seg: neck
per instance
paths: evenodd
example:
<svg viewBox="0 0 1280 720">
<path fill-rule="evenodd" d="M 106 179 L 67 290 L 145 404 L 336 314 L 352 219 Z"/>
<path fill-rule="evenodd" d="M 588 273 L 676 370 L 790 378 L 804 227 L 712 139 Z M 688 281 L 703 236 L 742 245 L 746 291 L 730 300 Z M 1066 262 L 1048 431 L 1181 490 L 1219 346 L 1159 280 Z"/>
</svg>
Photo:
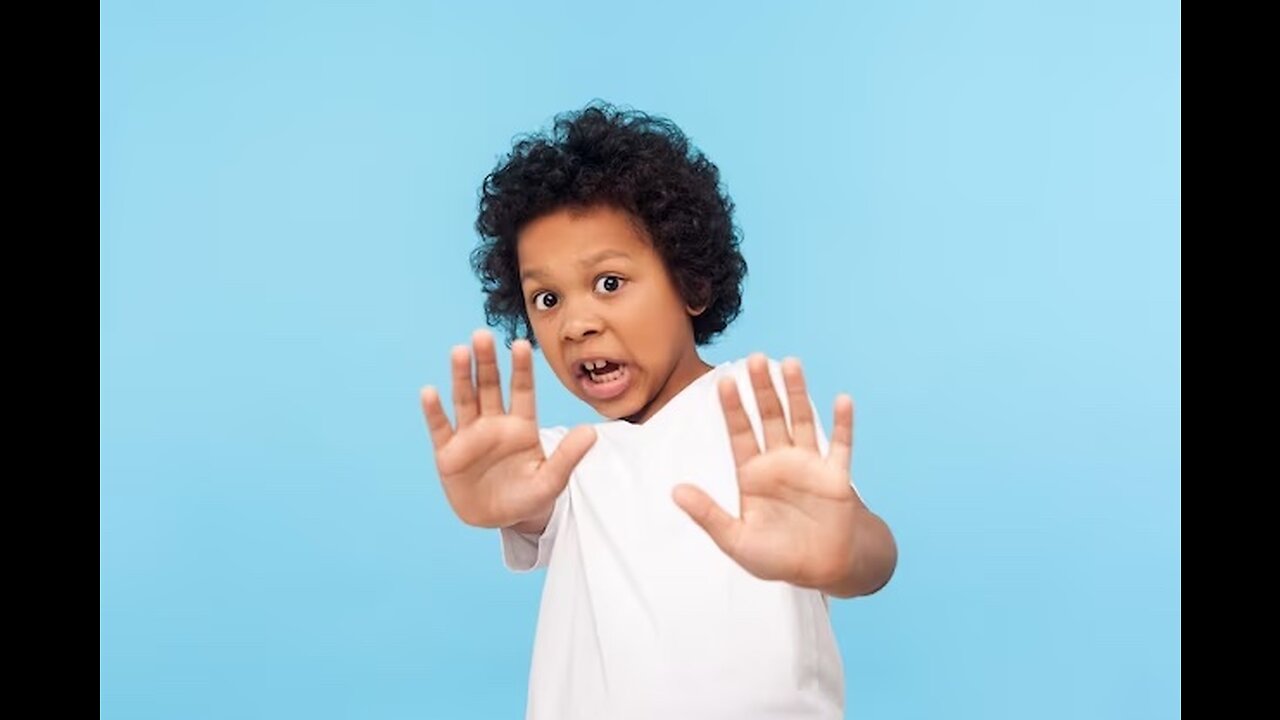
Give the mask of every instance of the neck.
<svg viewBox="0 0 1280 720">
<path fill-rule="evenodd" d="M 662 387 L 651 401 L 637 413 L 622 419 L 633 424 L 642 424 L 659 412 L 668 402 L 694 381 L 715 367 L 703 361 L 697 354 L 695 349 L 691 349 L 689 353 L 678 363 Z"/>
</svg>

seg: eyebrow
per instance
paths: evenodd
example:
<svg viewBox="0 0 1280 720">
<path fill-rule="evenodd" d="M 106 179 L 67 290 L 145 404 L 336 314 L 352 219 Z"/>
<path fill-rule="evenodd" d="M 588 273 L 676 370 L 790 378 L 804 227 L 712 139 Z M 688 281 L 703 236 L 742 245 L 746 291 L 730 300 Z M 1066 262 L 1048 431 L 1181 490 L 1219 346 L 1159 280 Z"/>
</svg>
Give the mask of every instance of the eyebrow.
<svg viewBox="0 0 1280 720">
<path fill-rule="evenodd" d="M 585 268 L 597 264 L 603 260 L 612 257 L 619 257 L 631 259 L 630 255 L 622 251 L 614 249 L 606 249 L 582 259 L 579 263 L 579 266 Z M 522 282 L 527 279 L 532 278 L 540 278 L 545 280 L 547 274 L 545 268 L 533 268 L 522 272 L 520 277 Z"/>
</svg>

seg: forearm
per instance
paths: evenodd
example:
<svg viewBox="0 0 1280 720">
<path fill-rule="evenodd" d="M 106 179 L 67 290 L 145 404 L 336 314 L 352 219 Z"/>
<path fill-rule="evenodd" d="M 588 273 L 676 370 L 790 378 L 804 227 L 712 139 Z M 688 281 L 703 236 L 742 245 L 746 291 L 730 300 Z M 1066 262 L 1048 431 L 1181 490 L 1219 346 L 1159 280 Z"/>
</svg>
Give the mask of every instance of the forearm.
<svg viewBox="0 0 1280 720">
<path fill-rule="evenodd" d="M 895 570 L 897 562 L 897 551 L 896 542 L 890 529 L 882 519 L 869 510 L 862 508 L 856 514 L 853 551 L 842 573 L 831 583 L 820 588 L 827 595 L 843 598 L 848 598 L 873 594 L 885 586 Z"/>
</svg>

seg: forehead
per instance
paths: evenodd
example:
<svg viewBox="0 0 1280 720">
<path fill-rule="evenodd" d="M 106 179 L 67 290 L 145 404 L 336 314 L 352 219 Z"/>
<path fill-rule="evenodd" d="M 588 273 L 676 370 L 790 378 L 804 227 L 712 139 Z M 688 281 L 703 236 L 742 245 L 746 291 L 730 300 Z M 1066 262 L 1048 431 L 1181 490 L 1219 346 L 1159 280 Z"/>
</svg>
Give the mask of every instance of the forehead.
<svg viewBox="0 0 1280 720">
<path fill-rule="evenodd" d="M 572 270 L 585 261 L 623 254 L 638 262 L 651 252 L 651 247 L 643 231 L 627 212 L 611 207 L 597 207 L 587 210 L 559 210 L 532 220 L 520 232 L 517 241 L 517 254 L 522 276 L 542 274 L 554 270 Z"/>
</svg>

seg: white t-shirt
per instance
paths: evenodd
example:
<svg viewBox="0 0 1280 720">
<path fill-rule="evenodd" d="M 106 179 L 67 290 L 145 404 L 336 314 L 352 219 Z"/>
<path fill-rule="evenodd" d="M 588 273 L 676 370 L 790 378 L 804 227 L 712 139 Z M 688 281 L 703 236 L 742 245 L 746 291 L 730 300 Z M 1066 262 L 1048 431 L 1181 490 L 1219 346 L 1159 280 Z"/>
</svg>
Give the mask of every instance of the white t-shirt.
<svg viewBox="0 0 1280 720">
<path fill-rule="evenodd" d="M 684 481 L 702 487 L 726 512 L 739 516 L 739 497 L 732 451 L 716 387 L 718 379 L 732 373 L 762 452 L 764 445 L 759 413 L 745 358 L 725 362 L 697 378 L 641 426 L 619 420 L 594 424 L 597 440 L 572 473 L 541 536 L 499 529 L 504 563 L 513 572 L 547 569 L 535 636 L 527 700 L 527 720 L 556 720 L 634 718 L 671 720 L 843 718 L 844 699 L 843 665 L 829 620 L 827 596 L 820 591 L 754 577 L 729 558 L 671 498 L 673 486 Z M 549 456 L 569 430 L 562 426 L 540 429 L 544 452 Z M 779 361 L 769 358 L 770 373 L 789 422 L 790 413 Z M 829 448 L 822 419 L 810 396 L 822 456 Z"/>
</svg>

